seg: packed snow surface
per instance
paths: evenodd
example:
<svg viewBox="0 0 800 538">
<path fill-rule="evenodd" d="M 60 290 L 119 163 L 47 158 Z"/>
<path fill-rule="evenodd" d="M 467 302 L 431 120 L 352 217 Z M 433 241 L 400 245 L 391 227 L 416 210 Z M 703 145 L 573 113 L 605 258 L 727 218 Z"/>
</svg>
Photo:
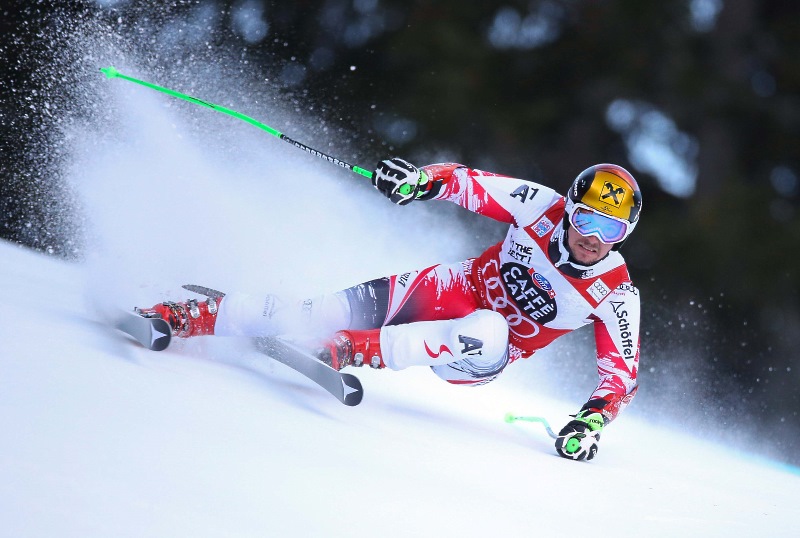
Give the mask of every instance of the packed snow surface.
<svg viewBox="0 0 800 538">
<path fill-rule="evenodd" d="M 791 470 L 732 452 L 708 439 L 663 429 L 634 415 L 621 417 L 604 435 L 598 456 L 593 462 L 571 462 L 558 457 L 541 425 L 503 422 L 505 412 L 546 415 L 557 427 L 575 408 L 574 402 L 554 401 L 500 380 L 480 388 L 451 387 L 423 368 L 399 372 L 356 370 L 366 389 L 360 406 L 349 409 L 294 371 L 254 351 L 247 340 L 203 338 L 179 343 L 161 353 L 148 351 L 103 324 L 85 300 L 83 267 L 46 258 L 8 244 L 0 244 L 4 307 L 0 324 L 0 537 L 71 537 L 458 536 L 552 536 L 578 528 L 621 536 L 798 536 L 800 513 L 794 494 L 800 490 L 800 477 Z"/>
</svg>

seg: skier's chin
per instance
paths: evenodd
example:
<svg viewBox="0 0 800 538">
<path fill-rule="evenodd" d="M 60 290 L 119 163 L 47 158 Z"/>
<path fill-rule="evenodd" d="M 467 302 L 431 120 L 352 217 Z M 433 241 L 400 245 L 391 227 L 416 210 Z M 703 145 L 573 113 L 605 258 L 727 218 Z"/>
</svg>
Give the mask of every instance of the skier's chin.
<svg viewBox="0 0 800 538">
<path fill-rule="evenodd" d="M 584 265 L 592 265 L 602 260 L 609 253 L 610 246 L 604 244 L 599 241 L 595 241 L 585 238 L 581 238 L 574 241 L 571 250 L 572 255 L 575 260 Z"/>
<path fill-rule="evenodd" d="M 601 253 L 596 249 L 579 243 L 576 248 L 573 249 L 573 255 L 577 261 L 585 265 L 590 265 L 595 263 L 601 259 Z"/>
</svg>

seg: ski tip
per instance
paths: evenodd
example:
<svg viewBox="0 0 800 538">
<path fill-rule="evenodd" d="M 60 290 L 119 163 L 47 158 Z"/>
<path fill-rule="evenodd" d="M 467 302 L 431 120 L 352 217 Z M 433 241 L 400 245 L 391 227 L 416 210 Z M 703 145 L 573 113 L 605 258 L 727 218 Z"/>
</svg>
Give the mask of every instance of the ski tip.
<svg viewBox="0 0 800 538">
<path fill-rule="evenodd" d="M 151 323 L 151 345 L 148 347 L 153 351 L 161 351 L 167 348 L 171 341 L 172 330 L 168 322 L 162 319 L 153 319 Z"/>
<path fill-rule="evenodd" d="M 348 406 L 355 406 L 361 403 L 363 396 L 363 388 L 359 379 L 355 376 L 351 374 L 341 374 L 344 393 L 342 403 Z"/>
<path fill-rule="evenodd" d="M 117 69 L 112 66 L 108 66 L 110 67 L 102 68 L 99 70 L 105 74 L 107 78 L 113 78 L 117 77 L 121 74 L 120 73 Z"/>
</svg>

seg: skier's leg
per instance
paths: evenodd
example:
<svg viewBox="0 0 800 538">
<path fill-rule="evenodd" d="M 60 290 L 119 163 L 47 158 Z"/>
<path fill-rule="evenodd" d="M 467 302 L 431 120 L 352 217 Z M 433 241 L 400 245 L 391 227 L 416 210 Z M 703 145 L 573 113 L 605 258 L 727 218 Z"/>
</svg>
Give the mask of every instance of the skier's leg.
<svg viewBox="0 0 800 538">
<path fill-rule="evenodd" d="M 508 363 L 508 325 L 503 315 L 489 310 L 478 310 L 465 317 L 447 320 L 424 321 L 395 325 L 388 325 L 378 329 L 347 331 L 337 332 L 322 359 L 336 369 L 367 364 L 375 368 L 387 367 L 393 370 L 400 370 L 413 366 L 431 366 L 435 373 L 451 383 L 472 385 L 485 383 L 495 378 Z"/>
<path fill-rule="evenodd" d="M 378 328 L 387 323 L 397 324 L 414 321 L 462 317 L 477 309 L 477 301 L 460 264 L 450 266 L 438 265 L 422 270 L 373 280 L 338 292 L 302 300 L 293 300 L 270 294 L 254 294 L 232 293 L 205 301 L 165 302 L 139 311 L 141 315 L 162 317 L 171 324 L 174 336 L 185 337 L 201 335 L 238 336 L 268 336 L 291 333 L 314 337 L 327 337 L 340 329 L 364 330 Z"/>
<path fill-rule="evenodd" d="M 349 305 L 346 296 L 339 292 L 302 300 L 292 300 L 270 294 L 262 295 L 253 295 L 238 293 L 226 295 L 220 306 L 214 334 L 222 336 L 271 336 L 279 334 L 301 334 L 312 337 L 326 337 L 349 323 L 350 317 Z"/>
<path fill-rule="evenodd" d="M 508 326 L 504 315 L 488 310 L 478 310 L 464 318 L 384 327 L 380 332 L 384 351 L 384 361 L 389 368 L 397 370 L 416 365 L 428 365 L 440 377 L 451 383 L 471 385 L 481 384 L 491 381 L 504 369 L 508 362 Z"/>
<path fill-rule="evenodd" d="M 503 316 L 492 311 L 478 310 L 478 299 L 464 271 L 464 263 L 449 265 L 439 265 L 423 270 L 379 279 L 345 290 L 351 313 L 351 321 L 346 330 L 337 332 L 321 359 L 337 369 L 350 365 L 360 366 L 366 364 L 398 370 L 414 365 L 443 366 L 448 361 L 456 364 L 450 368 L 467 372 L 470 382 L 480 379 L 484 380 L 502 370 L 507 361 L 508 326 Z"/>
<path fill-rule="evenodd" d="M 278 334 L 297 333 L 309 336 L 326 337 L 350 322 L 349 304 L 344 293 L 340 292 L 302 300 L 291 300 L 271 294 L 257 294 L 229 293 L 222 297 L 210 298 L 204 301 L 167 302 L 158 304 L 150 308 L 139 308 L 136 312 L 146 317 L 161 317 L 169 322 L 175 336 L 183 338 L 202 335 L 235 336 L 270 336 Z"/>
<path fill-rule="evenodd" d="M 421 270 L 371 280 L 338 292 L 304 300 L 292 301 L 272 295 L 227 294 L 220 305 L 214 334 L 229 336 L 265 336 L 290 333 L 327 337 L 339 330 L 359 330 L 376 329 L 388 323 L 395 324 L 416 321 L 462 317 L 474 311 L 478 303 L 460 264 L 438 265 Z"/>
</svg>

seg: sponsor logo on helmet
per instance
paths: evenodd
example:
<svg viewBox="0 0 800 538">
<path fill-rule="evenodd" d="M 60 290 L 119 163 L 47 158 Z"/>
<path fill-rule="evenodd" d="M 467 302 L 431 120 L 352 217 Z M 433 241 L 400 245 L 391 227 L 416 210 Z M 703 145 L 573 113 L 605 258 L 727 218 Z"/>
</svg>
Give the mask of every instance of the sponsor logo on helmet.
<svg viewBox="0 0 800 538">
<path fill-rule="evenodd" d="M 602 187 L 599 199 L 601 202 L 606 203 L 615 207 L 620 207 L 625 197 L 626 192 L 625 188 L 609 181 L 605 181 Z"/>
</svg>

